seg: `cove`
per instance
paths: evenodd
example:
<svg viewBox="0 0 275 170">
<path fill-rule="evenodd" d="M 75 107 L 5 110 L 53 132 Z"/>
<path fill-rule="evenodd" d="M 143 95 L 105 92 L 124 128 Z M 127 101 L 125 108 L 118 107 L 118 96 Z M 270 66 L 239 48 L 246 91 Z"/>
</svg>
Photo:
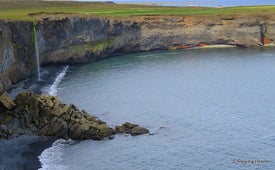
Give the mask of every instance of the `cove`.
<svg viewBox="0 0 275 170">
<path fill-rule="evenodd" d="M 78 67 L 71 67 L 58 87 L 58 95 L 64 103 L 73 103 L 78 107 L 87 111 L 103 119 L 110 125 L 122 124 L 126 120 L 141 124 L 148 128 L 153 135 L 147 135 L 136 137 L 121 135 L 112 140 L 94 141 L 83 141 L 79 142 L 58 140 L 51 148 L 45 150 L 40 157 L 42 169 L 50 166 L 55 169 L 107 169 L 111 167 L 118 169 L 223 169 L 273 169 L 275 164 L 271 161 L 275 159 L 272 149 L 275 141 L 274 127 L 275 115 L 274 117 L 275 70 L 274 66 L 275 60 L 274 49 L 262 48 L 250 49 L 203 49 L 176 51 L 159 51 L 131 54 L 115 57 Z M 266 160 L 269 162 L 253 164 L 243 164 L 236 160 L 243 160 L 247 162 L 251 160 Z M 54 153 L 58 158 L 50 158 Z"/>
</svg>

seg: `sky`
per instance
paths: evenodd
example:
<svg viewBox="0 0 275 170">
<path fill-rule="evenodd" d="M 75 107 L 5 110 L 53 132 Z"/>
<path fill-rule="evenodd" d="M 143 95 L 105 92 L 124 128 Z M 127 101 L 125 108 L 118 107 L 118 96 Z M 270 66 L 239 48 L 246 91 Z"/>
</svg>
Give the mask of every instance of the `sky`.
<svg viewBox="0 0 275 170">
<path fill-rule="evenodd" d="M 214 6 L 214 7 L 219 5 L 228 6 L 241 6 L 260 5 L 275 5 L 275 0 L 168 0 L 131 0 L 112 0 L 116 3 L 134 3 L 132 2 L 145 3 L 156 4 L 160 3 L 160 5 L 171 5 L 186 6 L 190 5 L 203 6 Z M 107 0 L 82 0 L 85 1 L 109 1 Z"/>
</svg>

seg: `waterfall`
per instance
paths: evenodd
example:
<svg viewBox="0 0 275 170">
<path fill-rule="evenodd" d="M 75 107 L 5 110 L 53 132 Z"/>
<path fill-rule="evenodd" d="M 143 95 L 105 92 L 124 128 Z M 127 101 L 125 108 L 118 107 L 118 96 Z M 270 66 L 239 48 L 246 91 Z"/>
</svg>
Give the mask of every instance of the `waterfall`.
<svg viewBox="0 0 275 170">
<path fill-rule="evenodd" d="M 37 65 L 37 69 L 38 81 L 42 80 L 41 79 L 40 72 L 40 64 L 39 49 L 37 37 L 37 34 L 35 26 L 34 27 L 34 35 L 35 49 L 35 53 Z"/>
</svg>

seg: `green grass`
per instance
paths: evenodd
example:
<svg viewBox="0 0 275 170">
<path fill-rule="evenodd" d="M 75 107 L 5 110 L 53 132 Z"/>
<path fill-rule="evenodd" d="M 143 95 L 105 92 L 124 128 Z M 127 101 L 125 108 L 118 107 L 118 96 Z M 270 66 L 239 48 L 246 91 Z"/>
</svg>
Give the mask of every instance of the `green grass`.
<svg viewBox="0 0 275 170">
<path fill-rule="evenodd" d="M 74 13 L 94 15 L 105 16 L 119 16 L 124 17 L 136 15 L 220 15 L 245 14 L 243 15 L 252 14 L 275 14 L 275 6 L 259 6 L 241 7 L 215 8 L 210 8 L 202 7 L 198 8 L 194 7 L 164 7 L 156 6 L 134 5 L 113 4 L 81 2 L 56 2 L 30 1 L 6 1 L 0 0 L 0 19 L 21 20 L 33 20 L 32 16 L 28 16 L 29 13 L 44 12 L 55 12 Z"/>
<path fill-rule="evenodd" d="M 107 39 L 102 39 L 102 40 L 90 43 L 83 44 L 79 45 L 74 45 L 70 47 L 70 50 L 74 53 L 76 54 L 74 55 L 78 55 L 79 52 L 86 51 L 90 51 L 95 53 L 99 53 L 99 52 L 103 51 L 103 50 L 113 46 L 114 44 L 113 39 L 111 38 L 105 38 Z"/>
</svg>

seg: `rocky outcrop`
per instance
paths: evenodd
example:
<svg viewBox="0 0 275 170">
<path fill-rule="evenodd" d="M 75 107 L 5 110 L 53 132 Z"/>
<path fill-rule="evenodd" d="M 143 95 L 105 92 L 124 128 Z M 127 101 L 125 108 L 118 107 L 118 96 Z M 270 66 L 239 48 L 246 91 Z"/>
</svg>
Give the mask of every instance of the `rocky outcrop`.
<svg viewBox="0 0 275 170">
<path fill-rule="evenodd" d="M 57 97 L 41 95 L 38 95 L 32 92 L 24 92 L 17 95 L 14 101 L 8 97 L 6 93 L 0 97 L 0 138 L 8 139 L 12 137 L 24 134 L 33 134 L 45 136 L 50 136 L 67 139 L 69 138 L 78 140 L 89 139 L 101 140 L 107 137 L 111 138 L 116 132 L 115 130 L 107 126 L 106 123 L 89 114 L 85 110 L 81 111 L 72 104 L 68 105 L 62 103 Z M 135 124 L 136 129 L 131 129 L 131 135 L 137 135 L 149 133 L 149 131 Z"/>
<path fill-rule="evenodd" d="M 4 108 L 8 110 L 12 110 L 16 105 L 13 100 L 9 97 L 7 93 L 4 93 L 4 94 L 0 96 L 0 102 Z"/>
<path fill-rule="evenodd" d="M 145 134 L 148 134 L 149 132 L 150 131 L 146 128 L 138 126 L 140 125 L 129 123 L 130 122 L 126 122 L 120 126 L 116 126 L 115 129 L 117 133 L 123 133 L 132 134 L 130 135 L 134 136 Z"/>
<path fill-rule="evenodd" d="M 11 85 L 34 74 L 36 70 L 34 46 L 34 27 L 36 27 L 40 58 L 40 64 L 44 65 L 49 64 L 58 64 L 62 63 L 71 64 L 90 62 L 107 57 L 114 53 L 119 52 L 126 53 L 144 51 L 172 49 L 177 49 L 215 45 L 230 45 L 244 47 L 254 47 L 274 44 L 275 34 L 275 16 L 271 15 L 257 15 L 253 14 L 249 15 L 202 16 L 198 15 L 194 16 L 134 16 L 125 18 L 121 17 L 100 17 L 81 14 L 47 13 L 31 14 L 36 22 L 18 21 L 0 21 L 0 93 L 2 93 L 11 87 Z"/>
</svg>

